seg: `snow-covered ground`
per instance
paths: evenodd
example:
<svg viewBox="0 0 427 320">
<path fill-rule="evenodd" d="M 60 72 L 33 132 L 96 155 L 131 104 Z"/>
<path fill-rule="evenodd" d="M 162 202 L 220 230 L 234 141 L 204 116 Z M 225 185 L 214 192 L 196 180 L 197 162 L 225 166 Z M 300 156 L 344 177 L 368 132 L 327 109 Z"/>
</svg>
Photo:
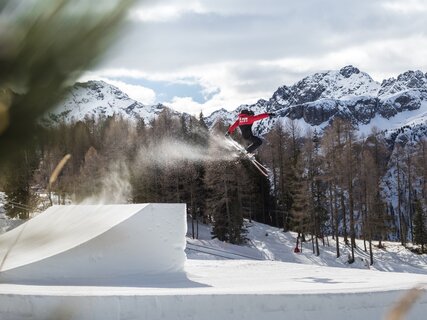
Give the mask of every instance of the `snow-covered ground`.
<svg viewBox="0 0 427 320">
<path fill-rule="evenodd" d="M 186 264 L 187 278 L 168 278 L 156 286 L 145 287 L 127 285 L 119 286 L 84 286 L 80 285 L 66 286 L 18 285 L 4 284 L 0 285 L 0 316 L 4 319 L 164 319 L 319 319 L 382 319 L 399 299 L 404 294 L 404 290 L 426 283 L 427 277 L 414 274 L 402 274 L 365 270 L 351 270 L 281 262 L 240 260 L 224 261 L 189 260 Z M 427 298 L 424 294 L 410 310 L 406 319 L 424 319 L 427 308 Z"/>
<path fill-rule="evenodd" d="M 43 279 L 18 283 L 11 281 L 0 284 L 0 319 L 218 319 L 361 319 L 382 319 L 409 288 L 427 286 L 426 257 L 415 255 L 393 243 L 385 243 L 386 250 L 375 249 L 375 265 L 369 269 L 366 264 L 366 255 L 362 249 L 357 249 L 358 261 L 348 266 L 346 248 L 342 247 L 342 259 L 335 259 L 333 241 L 329 238 L 329 244 L 321 247 L 321 255 L 317 258 L 311 253 L 311 243 L 305 243 L 302 253 L 294 254 L 295 233 L 284 233 L 279 229 L 253 222 L 249 227 L 248 244 L 241 246 L 227 244 L 211 239 L 209 226 L 199 226 L 199 240 L 187 238 L 187 259 L 182 265 L 184 273 L 164 273 L 154 275 L 149 272 L 136 273 L 129 261 L 139 254 L 130 249 L 128 260 L 122 258 L 127 256 L 126 249 L 119 253 L 120 258 L 106 264 L 96 263 L 116 249 L 111 244 L 119 240 L 126 242 L 126 229 L 117 234 L 114 215 L 108 214 L 100 227 L 92 217 L 86 220 L 88 225 L 77 229 L 63 226 L 70 221 L 57 219 L 50 224 L 48 219 L 43 219 L 46 236 L 58 229 L 75 230 L 76 238 L 86 239 L 86 243 L 96 242 L 107 243 L 93 251 L 83 251 L 92 258 L 91 265 L 97 265 L 102 274 L 108 274 L 108 269 L 117 267 L 124 281 L 108 282 L 96 285 L 91 281 L 92 273 L 88 275 L 87 282 L 74 282 L 67 277 L 69 260 L 56 258 L 58 270 L 64 270 L 62 281 L 46 283 Z M 162 255 L 160 251 L 181 248 L 183 240 L 171 231 L 169 223 L 163 230 L 159 220 L 144 220 L 143 230 L 158 230 L 147 236 L 142 230 L 140 243 L 132 242 L 132 247 L 141 249 L 142 261 L 150 254 L 163 257 L 163 265 L 171 264 L 169 255 Z M 424 319 L 427 311 L 427 298 L 424 293 L 410 309 L 406 319 Z M 75 250 L 68 247 L 66 252 L 70 258 L 81 259 L 79 247 L 86 244 L 76 244 Z M 13 248 L 18 246 L 19 239 L 9 247 L 6 259 L 13 256 Z M 133 223 L 119 223 L 131 230 Z M 92 229 L 106 228 L 101 235 Z M 185 212 L 176 212 L 181 218 L 185 218 Z M 37 245 L 33 244 L 30 250 L 37 250 Z M 68 232 L 65 237 L 71 241 L 69 237 L 72 232 Z M 1 266 L 5 265 L 3 252 Z M 53 238 L 52 246 L 58 245 Z M 19 253 L 25 253 L 22 246 Z"/>
<path fill-rule="evenodd" d="M 348 263 L 350 248 L 344 244 L 344 240 L 340 237 L 340 258 L 336 258 L 336 242 L 330 237 L 324 239 L 324 245 L 319 239 L 320 256 L 314 256 L 312 243 L 308 237 L 303 245 L 303 250 L 299 253 L 294 253 L 297 234 L 293 232 L 284 232 L 280 229 L 256 222 L 248 223 L 247 244 L 240 246 L 222 242 L 211 238 L 211 231 L 209 226 L 199 225 L 199 239 L 192 239 L 189 231 L 186 250 L 188 259 L 246 259 L 278 261 L 332 267 L 367 269 L 381 271 L 427 274 L 427 255 L 418 255 L 405 248 L 396 242 L 382 242 L 384 248 L 380 249 L 376 246 L 379 242 L 374 242 L 373 251 L 374 265 L 369 266 L 369 253 L 364 251 L 364 241 L 356 239 L 355 261 L 352 265 Z"/>
<path fill-rule="evenodd" d="M 5 193 L 0 191 L 0 218 L 4 218 L 5 213 L 4 210 L 4 204 L 6 200 L 4 199 L 6 198 Z"/>
<path fill-rule="evenodd" d="M 6 211 L 5 213 L 4 205 L 6 202 L 6 197 L 5 193 L 0 191 L 0 234 L 1 234 L 18 226 L 22 224 L 22 220 L 16 219 L 11 219 L 6 216 Z"/>
</svg>

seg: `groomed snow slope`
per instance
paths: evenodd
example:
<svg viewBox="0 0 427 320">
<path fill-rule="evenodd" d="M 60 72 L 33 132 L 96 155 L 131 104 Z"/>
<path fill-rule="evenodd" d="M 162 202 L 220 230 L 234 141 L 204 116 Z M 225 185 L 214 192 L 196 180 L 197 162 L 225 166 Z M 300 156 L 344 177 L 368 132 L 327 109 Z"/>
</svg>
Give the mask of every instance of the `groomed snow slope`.
<svg viewBox="0 0 427 320">
<path fill-rule="evenodd" d="M 186 224 L 184 204 L 136 204 L 134 205 L 86 205 L 54 206 L 15 229 L 0 236 L 0 255 L 2 262 L 0 281 L 4 283 L 44 283 L 57 284 L 81 282 L 87 284 L 95 283 L 104 284 L 131 276 L 134 281 L 146 281 L 147 275 L 154 275 L 183 272 Z"/>
<path fill-rule="evenodd" d="M 20 286 L 4 284 L 0 285 L 0 319 L 16 320 L 31 319 L 100 319 L 104 320 L 133 319 L 198 319 L 211 320 L 244 319 L 248 320 L 271 319 L 325 319 L 329 320 L 348 319 L 382 319 L 398 299 L 404 294 L 404 290 L 427 282 L 427 276 L 416 274 L 401 274 L 364 270 L 323 267 L 281 262 L 236 260 L 232 261 L 206 261 L 188 260 L 186 264 L 187 279 L 170 278 L 161 286 L 142 287 L 132 286 L 101 287 L 97 286 Z M 409 311 L 407 319 L 424 319 L 427 311 L 427 298 L 424 294 Z"/>
<path fill-rule="evenodd" d="M 147 319 L 197 319 L 212 320 L 243 319 L 247 320 L 272 319 L 382 319 L 398 299 L 410 288 L 427 285 L 427 274 L 402 273 L 330 267 L 278 261 L 230 260 L 189 260 L 182 265 L 185 273 L 169 273 L 145 274 L 141 283 L 141 274 L 128 274 L 124 277 L 115 277 L 116 281 L 97 284 L 87 278 L 84 282 L 79 278 L 63 279 L 63 284 L 48 283 L 42 278 L 32 280 L 30 284 L 0 283 L 0 319 L 16 320 L 29 319 L 98 319 L 102 320 Z M 132 237 L 133 242 L 122 246 L 122 252 L 116 251 L 117 257 L 114 266 L 121 266 L 120 270 L 127 270 L 129 255 L 128 246 L 134 247 L 137 239 L 142 261 L 147 261 L 158 256 L 160 265 L 168 266 L 174 265 L 173 254 L 163 252 L 169 246 L 183 254 L 185 239 L 185 228 L 180 224 L 185 222 L 185 210 L 179 213 L 180 218 L 171 222 L 156 219 L 163 205 L 151 205 L 153 213 L 144 223 L 144 231 Z M 409 311 L 407 319 L 424 319 L 427 312 L 427 296 L 423 295 Z M 79 267 L 75 260 L 77 251 L 68 250 L 71 260 L 58 259 L 57 269 Z M 98 228 L 95 221 L 90 219 L 83 222 L 74 221 L 81 226 L 73 231 L 75 235 L 79 233 L 79 229 L 89 231 Z M 46 233 L 51 228 L 67 229 L 72 227 L 61 226 L 65 220 L 33 220 L 46 223 Z M 275 236 L 274 229 L 265 230 L 257 223 L 258 231 L 270 240 L 264 244 L 273 245 Z M 133 229 L 133 215 L 117 225 L 124 226 L 124 234 Z M 29 245 L 20 249 L 22 254 L 38 246 Z M 98 270 L 102 272 L 110 264 L 97 264 Z M 147 208 L 135 206 L 143 214 Z M 181 239 L 173 230 L 180 229 Z M 113 227 L 102 233 L 107 235 Z M 81 220 L 87 216 L 82 214 Z"/>
</svg>

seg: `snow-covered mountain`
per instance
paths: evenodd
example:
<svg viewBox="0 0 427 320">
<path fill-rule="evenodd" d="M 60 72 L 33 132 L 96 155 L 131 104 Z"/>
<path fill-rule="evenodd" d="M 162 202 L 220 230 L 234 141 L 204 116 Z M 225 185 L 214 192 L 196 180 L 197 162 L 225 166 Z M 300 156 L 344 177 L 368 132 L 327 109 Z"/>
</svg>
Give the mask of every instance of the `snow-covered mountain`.
<svg viewBox="0 0 427 320">
<path fill-rule="evenodd" d="M 272 99 L 276 104 L 279 107 L 305 103 L 323 99 L 348 100 L 354 97 L 363 96 L 369 96 L 376 95 L 380 87 L 379 83 L 375 82 L 369 75 L 352 66 L 347 66 L 338 71 L 330 71 L 319 73 L 306 77 L 290 87 L 282 86 L 273 95 Z"/>
<path fill-rule="evenodd" d="M 350 120 L 362 133 L 368 133 L 373 126 L 381 130 L 397 130 L 402 127 L 416 125 L 427 126 L 427 75 L 419 71 L 408 71 L 395 78 L 384 80 L 381 84 L 375 81 L 367 74 L 352 66 L 347 66 L 337 71 L 330 71 L 318 73 L 308 76 L 291 86 L 283 86 L 277 89 L 269 100 L 260 100 L 252 105 L 241 105 L 236 110 L 229 112 L 223 109 L 211 114 L 206 121 L 211 126 L 221 118 L 228 122 L 236 117 L 240 110 L 248 108 L 256 112 L 274 112 L 279 116 L 273 119 L 259 123 L 254 129 L 258 134 L 263 134 L 269 131 L 276 121 L 281 121 L 286 118 L 297 120 L 302 127 L 315 127 L 321 129 L 327 126 L 335 117 L 339 117 Z"/>
<path fill-rule="evenodd" d="M 221 108 L 204 119 L 209 126 L 213 126 L 219 119 L 231 124 L 241 109 L 248 108 L 257 113 L 266 112 L 276 112 L 277 117 L 259 122 L 254 126 L 254 131 L 261 135 L 269 131 L 277 121 L 282 121 L 288 118 L 296 120 L 302 128 L 313 127 L 321 130 L 330 124 L 336 116 L 350 120 L 363 133 L 369 133 L 373 126 L 392 134 L 403 127 L 427 127 L 427 75 L 420 71 L 408 71 L 394 78 L 387 79 L 380 83 L 375 81 L 366 73 L 353 66 L 346 66 L 339 70 L 315 73 L 306 77 L 292 85 L 279 87 L 268 100 L 261 99 L 251 105 L 241 105 L 231 112 Z M 124 93 L 114 86 L 102 81 L 90 81 L 86 83 L 77 83 L 71 89 L 66 99 L 54 112 L 50 113 L 48 118 L 52 120 L 78 121 L 88 117 L 119 115 L 129 119 L 143 119 L 147 124 L 168 106 L 162 104 L 152 105 L 144 105 L 130 98 Z M 179 117 L 180 112 L 170 110 Z"/>
<path fill-rule="evenodd" d="M 66 122 L 76 121 L 80 121 L 86 118 L 95 118 L 106 116 L 119 115 L 126 119 L 138 120 L 143 119 L 147 124 L 152 120 L 167 107 L 161 104 L 151 105 L 152 106 L 145 105 L 130 98 L 123 92 L 116 87 L 103 81 L 91 81 L 84 83 L 76 83 L 70 90 L 64 101 L 52 112 L 48 114 L 48 119 L 54 121 L 62 120 Z M 173 113 L 179 115 L 179 112 L 168 109 Z"/>
</svg>

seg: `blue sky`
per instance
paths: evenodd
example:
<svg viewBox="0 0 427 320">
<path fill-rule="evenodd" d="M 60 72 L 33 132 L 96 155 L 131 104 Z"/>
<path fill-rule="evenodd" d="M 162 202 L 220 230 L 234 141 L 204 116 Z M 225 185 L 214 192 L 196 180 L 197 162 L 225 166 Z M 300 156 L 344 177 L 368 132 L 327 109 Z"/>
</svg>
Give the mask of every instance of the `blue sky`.
<svg viewBox="0 0 427 320">
<path fill-rule="evenodd" d="M 261 98 L 268 99 L 279 86 L 291 85 L 305 76 L 315 72 L 340 68 L 351 64 L 368 73 L 377 81 L 396 76 L 404 71 L 417 69 L 427 72 L 427 1 L 421 0 L 306 0 L 302 1 L 274 0 L 139 0 L 129 13 L 128 24 L 117 42 L 99 66 L 86 74 L 85 78 L 101 78 L 118 86 L 132 97 L 146 104 L 161 102 L 178 110 L 196 114 L 202 111 L 207 114 L 222 107 L 231 110 L 245 103 L 254 103 Z"/>
<path fill-rule="evenodd" d="M 156 92 L 155 103 L 161 103 L 165 101 L 170 101 L 176 96 L 191 96 L 195 102 L 200 103 L 204 103 L 209 100 L 212 96 L 212 94 L 206 95 L 203 94 L 203 87 L 194 79 L 185 79 L 185 78 L 180 81 L 170 81 L 172 82 L 164 81 L 159 81 L 151 80 L 143 78 L 138 78 L 116 77 L 115 80 L 116 80 L 133 85 L 139 85 L 148 88 L 150 88 Z"/>
</svg>

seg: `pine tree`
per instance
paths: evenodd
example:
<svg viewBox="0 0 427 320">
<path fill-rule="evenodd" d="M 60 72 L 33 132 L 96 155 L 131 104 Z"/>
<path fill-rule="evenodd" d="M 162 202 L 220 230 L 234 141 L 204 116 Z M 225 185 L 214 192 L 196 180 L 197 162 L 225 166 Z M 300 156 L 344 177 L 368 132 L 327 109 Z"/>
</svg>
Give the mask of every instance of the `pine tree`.
<svg viewBox="0 0 427 320">
<path fill-rule="evenodd" d="M 323 180 L 321 168 L 322 160 L 320 153 L 320 138 L 317 133 L 310 130 L 306 134 L 303 152 L 303 156 L 305 163 L 305 169 L 307 177 L 308 189 L 308 203 L 310 222 L 309 226 L 312 237 L 313 247 L 313 251 L 316 255 L 320 255 L 318 239 L 319 237 L 323 238 L 323 232 L 325 228 L 325 225 L 328 219 L 326 205 L 326 186 Z"/>
<path fill-rule="evenodd" d="M 273 226 L 280 227 L 285 230 L 289 230 L 289 224 L 290 210 L 292 203 L 292 198 L 290 192 L 290 185 L 286 180 L 286 170 L 289 169 L 289 162 L 286 156 L 287 154 L 287 143 L 288 135 L 282 122 L 277 122 L 275 126 L 266 138 L 270 143 L 268 150 L 268 154 L 264 157 L 272 168 L 272 182 L 273 196 L 275 200 L 273 210 Z"/>
<path fill-rule="evenodd" d="M 207 168 L 206 177 L 206 184 L 208 188 L 207 206 L 207 210 L 212 219 L 213 224 L 212 233 L 213 237 L 223 241 L 237 244 L 245 242 L 245 231 L 243 221 L 243 209 L 239 200 L 238 178 L 238 169 L 233 162 L 222 162 L 213 164 Z"/>
<path fill-rule="evenodd" d="M 296 178 L 293 182 L 292 186 L 293 192 L 293 200 L 291 209 L 293 230 L 298 231 L 298 237 L 301 241 L 305 241 L 305 233 L 310 231 L 310 212 L 313 212 L 313 208 L 309 206 L 311 205 L 309 197 L 310 191 L 309 186 L 306 175 L 304 173 L 304 165 L 301 157 L 299 157 L 296 164 L 295 171 Z"/>
<path fill-rule="evenodd" d="M 340 248 L 339 244 L 340 228 L 341 224 L 345 241 L 346 237 L 346 232 L 345 209 L 342 204 L 343 200 L 342 191 L 342 157 L 340 156 L 342 153 L 342 121 L 339 119 L 335 119 L 332 126 L 326 129 L 322 141 L 322 145 L 325 156 L 324 168 L 325 174 L 325 180 L 327 181 L 329 193 L 329 200 L 332 220 L 331 222 L 336 243 L 336 254 L 337 258 L 340 257 Z M 340 202 L 341 204 L 341 209 L 342 213 L 340 216 Z"/>
<path fill-rule="evenodd" d="M 245 235 L 246 231 L 244 226 L 243 213 L 244 210 L 242 206 L 241 195 L 242 189 L 239 184 L 242 178 L 245 173 L 236 161 L 216 161 L 209 164 L 206 169 L 205 180 L 205 184 L 207 189 L 206 210 L 213 224 L 212 233 L 213 237 L 220 240 L 238 244 L 245 242 Z M 214 129 L 220 133 L 225 132 L 225 125 L 219 121 Z M 218 152 L 224 152 L 219 145 L 212 144 L 211 153 Z"/>
<path fill-rule="evenodd" d="M 7 197 L 7 202 L 5 205 L 6 214 L 11 217 L 17 217 L 21 219 L 26 219 L 29 217 L 29 213 L 35 209 L 36 205 L 33 192 L 32 192 L 30 183 L 31 183 L 39 161 L 39 156 L 36 150 L 35 144 L 32 149 L 28 148 L 19 152 L 20 160 L 15 162 L 8 162 L 7 167 L 3 167 L 4 173 L 1 178 L 2 182 L 2 187 Z"/>
<path fill-rule="evenodd" d="M 401 244 L 405 246 L 407 241 L 407 234 L 408 226 L 405 218 L 403 214 L 402 206 L 403 200 L 403 172 L 402 168 L 403 150 L 398 144 L 394 151 L 392 159 L 392 164 L 394 160 L 396 167 L 396 178 L 397 208 L 399 220 L 399 233 Z"/>
<path fill-rule="evenodd" d="M 354 203 L 354 181 L 356 173 L 355 172 L 355 154 L 354 149 L 355 131 L 352 124 L 349 122 L 345 122 L 343 128 L 345 139 L 344 145 L 343 164 L 343 173 L 345 182 L 344 184 L 347 190 L 348 197 L 349 219 L 349 227 L 351 243 L 350 242 L 351 252 L 351 259 L 348 261 L 351 263 L 355 261 L 354 253 L 354 249 L 356 246 L 355 238 L 356 236 L 355 232 Z"/>
<path fill-rule="evenodd" d="M 422 203 L 418 198 L 415 202 L 415 207 L 414 222 L 413 220 L 414 226 L 414 243 L 417 244 L 421 245 L 421 253 L 425 252 L 424 251 L 424 246 L 427 245 L 427 214 L 423 208 Z"/>
</svg>

